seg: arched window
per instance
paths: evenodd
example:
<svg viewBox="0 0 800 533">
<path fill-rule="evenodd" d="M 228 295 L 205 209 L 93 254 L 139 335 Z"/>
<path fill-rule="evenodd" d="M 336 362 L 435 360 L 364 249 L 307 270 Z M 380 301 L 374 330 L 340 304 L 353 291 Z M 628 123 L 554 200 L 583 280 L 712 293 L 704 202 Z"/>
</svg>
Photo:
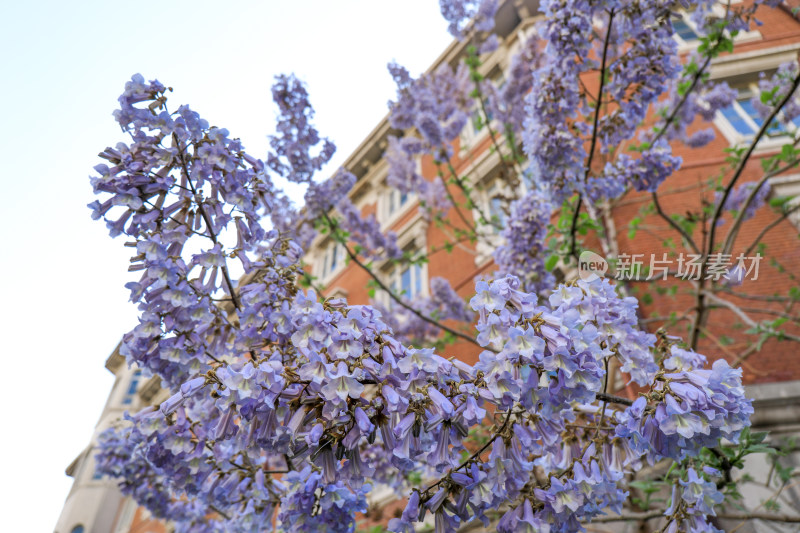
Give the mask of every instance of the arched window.
<svg viewBox="0 0 800 533">
<path fill-rule="evenodd" d="M 84 530 L 84 526 L 79 524 L 79 525 L 74 526 L 70 533 L 84 533 L 85 529 Z"/>
</svg>

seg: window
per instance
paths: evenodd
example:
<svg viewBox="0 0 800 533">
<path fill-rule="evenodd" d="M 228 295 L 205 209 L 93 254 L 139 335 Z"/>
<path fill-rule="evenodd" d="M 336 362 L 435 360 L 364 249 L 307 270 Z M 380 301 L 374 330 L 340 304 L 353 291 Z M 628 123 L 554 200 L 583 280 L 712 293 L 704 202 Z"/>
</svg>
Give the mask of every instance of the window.
<svg viewBox="0 0 800 533">
<path fill-rule="evenodd" d="M 377 210 L 376 215 L 381 225 L 382 229 L 388 229 L 403 214 L 416 198 L 415 192 L 403 192 L 385 183 L 380 191 L 377 201 Z M 421 159 L 416 157 L 416 163 L 417 167 L 416 172 L 421 175 Z"/>
<path fill-rule="evenodd" d="M 485 210 L 482 214 L 489 218 L 488 222 L 487 229 L 494 233 L 499 233 L 506 224 L 510 202 L 509 190 L 504 181 L 500 178 L 496 178 L 490 182 L 484 191 L 485 201 Z M 520 189 L 519 193 L 524 194 L 526 188 L 524 184 Z"/>
<path fill-rule="evenodd" d="M 419 297 L 428 295 L 427 276 L 427 268 L 424 263 L 386 264 L 382 269 L 382 278 L 385 284 L 394 295 L 409 301 Z M 420 250 L 424 250 L 425 246 L 413 241 L 404 246 L 405 257 L 416 258 L 421 257 Z M 391 305 L 391 299 L 387 293 L 381 291 L 379 301 L 385 305 Z"/>
<path fill-rule="evenodd" d="M 488 215 L 492 219 L 489 221 L 495 231 L 500 231 L 501 228 L 505 227 L 506 221 L 506 216 L 505 208 L 506 202 L 504 198 L 498 195 L 491 195 L 489 201 L 489 211 Z"/>
<path fill-rule="evenodd" d="M 764 121 L 759 115 L 753 101 L 759 94 L 757 84 L 751 84 L 739 89 L 737 99 L 732 105 L 722 109 L 720 113 L 732 130 L 741 138 L 745 139 L 754 135 L 760 130 Z M 766 133 L 768 137 L 777 137 L 795 133 L 800 125 L 800 117 L 796 117 L 789 125 L 775 121 L 768 129 Z"/>
<path fill-rule="evenodd" d="M 423 266 L 418 264 L 410 265 L 398 265 L 389 273 L 389 287 L 393 293 L 406 299 L 411 300 L 423 294 L 424 277 Z"/>
<path fill-rule="evenodd" d="M 391 216 L 398 212 L 402 206 L 408 202 L 409 197 L 409 193 L 405 192 L 401 192 L 400 190 L 392 188 L 389 192 L 388 199 L 388 215 Z"/>
<path fill-rule="evenodd" d="M 133 375 L 130 382 L 122 402 L 123 405 L 129 405 L 133 403 L 133 399 L 137 391 L 137 390 L 141 375 L 141 370 L 136 370 Z"/>
<path fill-rule="evenodd" d="M 77 525 L 73 527 L 70 533 L 84 533 L 84 527 L 81 525 Z"/>
<path fill-rule="evenodd" d="M 692 25 L 685 19 L 682 17 L 673 21 L 674 37 L 680 46 L 687 47 L 696 44 L 700 38 L 693 25 Z"/>
<path fill-rule="evenodd" d="M 700 44 L 701 36 L 697 27 L 691 19 L 690 14 L 683 12 L 675 15 L 672 22 L 674 31 L 673 38 L 678 43 L 680 51 L 685 51 L 695 47 Z M 741 43 L 761 39 L 762 37 L 758 30 L 740 30 L 733 38 L 734 43 Z M 719 2 L 712 5 L 712 12 L 715 17 L 722 18 L 725 16 L 725 2 Z M 741 0 L 728 0 L 732 3 L 736 3 L 741 2 Z M 726 35 L 730 35 L 726 29 Z"/>
<path fill-rule="evenodd" d="M 345 253 L 343 246 L 337 242 L 330 242 L 323 250 L 321 259 L 319 261 L 319 274 L 321 279 L 325 279 L 329 277 L 339 270 L 344 265 Z"/>
<path fill-rule="evenodd" d="M 490 109 L 487 108 L 488 117 L 484 116 L 484 111 L 478 106 L 476 106 L 461 133 L 461 139 L 462 147 L 469 148 L 477 138 L 488 132 L 486 126 L 487 118 L 491 123 L 495 118 Z M 496 87 L 498 91 L 501 91 L 506 82 L 503 72 L 498 69 L 495 74 L 488 76 L 492 84 Z M 493 123 L 492 126 L 496 135 L 502 136 L 502 129 L 498 125 Z"/>
</svg>

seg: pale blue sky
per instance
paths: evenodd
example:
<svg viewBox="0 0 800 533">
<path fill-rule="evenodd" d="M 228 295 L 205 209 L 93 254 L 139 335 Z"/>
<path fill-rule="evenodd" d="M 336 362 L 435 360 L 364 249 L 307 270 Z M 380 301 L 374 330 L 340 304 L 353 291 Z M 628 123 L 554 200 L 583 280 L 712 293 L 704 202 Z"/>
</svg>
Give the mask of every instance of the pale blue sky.
<svg viewBox="0 0 800 533">
<path fill-rule="evenodd" d="M 340 164 L 384 115 L 395 90 L 384 65 L 394 59 L 416 73 L 428 67 L 450 41 L 435 0 L 374 1 L 279 0 L 218 2 L 173 0 L 40 2 L 7 0 L 0 5 L 0 100 L 3 104 L 0 150 L 2 165 L 2 206 L 0 210 L 0 265 L 4 298 L 0 328 L 2 336 L 2 470 L 0 488 L 4 531 L 52 531 L 72 481 L 62 471 L 88 442 L 113 379 L 102 365 L 122 334 L 135 323 L 135 308 L 127 302 L 128 256 L 121 239 L 111 240 L 102 224 L 91 221 L 86 204 L 94 199 L 88 180 L 99 151 L 124 139 L 111 114 L 125 82 L 136 71 L 173 87 L 172 104 L 187 103 L 215 125 L 226 127 L 256 156 L 264 156 L 275 115 L 269 92 L 273 75 L 293 71 L 307 82 L 320 131 L 339 145 L 335 163 Z"/>
</svg>

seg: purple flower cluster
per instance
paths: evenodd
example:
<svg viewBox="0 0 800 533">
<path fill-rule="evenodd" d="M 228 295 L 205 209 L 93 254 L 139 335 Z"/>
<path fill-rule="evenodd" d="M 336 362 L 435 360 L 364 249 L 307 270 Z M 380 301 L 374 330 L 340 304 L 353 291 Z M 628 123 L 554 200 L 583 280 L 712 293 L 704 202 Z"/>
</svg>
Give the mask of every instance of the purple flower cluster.
<svg viewBox="0 0 800 533">
<path fill-rule="evenodd" d="M 741 370 L 731 368 L 725 360 L 716 360 L 710 369 L 704 369 L 698 366 L 705 360 L 700 355 L 673 348 L 672 355 L 664 365 L 664 373 L 659 377 L 650 393 L 641 397 L 621 415 L 617 431 L 618 436 L 632 440 L 637 450 L 651 458 L 669 457 L 677 461 L 697 455 L 703 447 L 713 447 L 722 437 L 735 443 L 741 430 L 749 425 L 749 418 L 753 411 L 750 400 L 746 399 L 741 381 Z"/>
<path fill-rule="evenodd" d="M 121 352 L 150 372 L 157 373 L 170 385 L 180 384 L 190 375 L 207 371 L 212 360 L 225 358 L 230 348 L 221 340 L 232 333 L 226 314 L 211 302 L 219 291 L 232 292 L 226 258 L 236 257 L 246 270 L 273 265 L 274 247 L 292 248 L 289 257 L 299 257 L 299 250 L 275 239 L 277 234 L 263 230 L 258 221 L 264 212 L 272 209 L 277 195 L 263 163 L 245 154 L 239 141 L 230 139 L 227 130 L 211 127 L 185 105 L 172 114 L 166 111 L 165 87 L 156 81 L 147 84 L 139 74 L 127 83 L 115 116 L 123 128 L 131 134 L 132 142 L 107 149 L 99 155 L 108 162 L 94 167 L 100 176 L 91 178 L 95 193 L 107 195 L 107 200 L 90 203 L 93 218 L 105 217 L 112 236 L 123 233 L 132 238 L 136 251 L 130 270 L 143 272 L 140 279 L 127 285 L 131 292 L 131 300 L 140 304 L 140 324 L 124 337 Z M 226 247 L 218 238 L 226 232 L 233 237 Z M 187 247 L 187 241 L 203 237 L 206 243 Z M 210 354 L 198 360 L 196 353 Z M 261 255 L 257 262 L 252 260 L 253 254 Z"/>
<path fill-rule="evenodd" d="M 759 87 L 760 95 L 753 98 L 752 104 L 762 119 L 766 119 L 771 113 L 775 106 L 786 97 L 794 79 L 798 74 L 798 65 L 796 61 L 792 61 L 780 65 L 776 72 L 769 78 L 763 75 L 759 81 Z M 800 91 L 796 90 L 782 108 L 777 118 L 782 124 L 788 124 L 795 120 L 800 114 Z M 761 95 L 765 95 L 766 101 L 761 101 Z"/>
<path fill-rule="evenodd" d="M 527 119 L 524 139 L 526 152 L 540 167 L 543 179 L 551 188 L 554 201 L 559 204 L 572 192 L 567 184 L 579 182 L 586 153 L 582 142 L 572 129 L 562 127 L 572 122 L 580 105 L 580 95 L 577 89 L 580 70 L 575 58 L 588 56 L 592 31 L 592 10 L 587 2 L 543 2 L 540 8 L 548 19 L 542 31 L 547 43 L 545 51 L 547 62 L 534 76 L 535 82 L 532 90 L 528 97 Z"/>
<path fill-rule="evenodd" d="M 719 476 L 719 472 L 709 467 L 704 467 L 700 473 L 691 467 L 686 470 L 686 479 L 679 479 L 673 486 L 669 507 L 664 513 L 668 520 L 665 530 L 671 533 L 688 530 L 712 533 L 723 533 L 708 522 L 708 518 L 716 515 L 715 507 L 723 502 L 724 496 L 717 488 L 717 483 L 706 480 L 706 476 L 713 478 Z"/>
<path fill-rule="evenodd" d="M 358 245 L 360 253 L 372 259 L 390 258 L 395 259 L 402 257 L 402 252 L 397 243 L 397 237 L 395 233 L 390 231 L 384 233 L 374 215 L 362 218 L 360 210 L 352 203 L 348 197 L 344 197 L 337 203 L 336 207 L 341 215 L 339 225 L 347 232 L 349 239 Z"/>
<path fill-rule="evenodd" d="M 680 167 L 682 160 L 679 156 L 674 156 L 670 145 L 664 139 L 660 139 L 642 151 L 639 157 L 632 157 L 627 154 L 621 154 L 612 162 L 607 163 L 600 177 L 590 177 L 587 184 L 587 193 L 590 198 L 595 199 L 610 195 L 611 197 L 621 194 L 626 186 L 632 186 L 638 191 L 645 191 L 654 192 L 664 180 Z"/>
<path fill-rule="evenodd" d="M 523 43 L 518 53 L 512 57 L 507 80 L 500 89 L 486 79 L 482 84 L 482 90 L 486 97 L 487 109 L 493 120 L 497 120 L 508 131 L 512 132 L 516 135 L 521 132 L 525 118 L 525 97 L 534 85 L 534 74 L 542 65 L 542 57 L 539 39 L 533 36 Z"/>
<path fill-rule="evenodd" d="M 445 279 L 433 278 L 430 298 L 410 302 L 420 313 L 441 320 L 476 321 L 477 341 L 484 349 L 474 366 L 409 343 L 438 336 L 416 316 L 324 299 L 298 288 L 302 249 L 314 236 L 313 221 L 338 211 L 336 230 L 370 260 L 402 257 L 394 233 L 384 234 L 374 217 L 363 218 L 347 195 L 356 178 L 344 170 L 323 183 L 312 178 L 333 155 L 333 145 L 316 131 L 306 89 L 293 77 L 278 77 L 273 93 L 281 114 L 266 164 L 246 154 L 240 142 L 184 106 L 169 113 L 164 86 L 135 75 L 125 88 L 116 117 L 132 141 L 104 151 L 92 185 L 103 198 L 91 204 L 94 219 L 105 218 L 112 235 L 124 233 L 136 249 L 131 268 L 142 276 L 127 286 L 141 311 L 140 323 L 123 338 L 122 354 L 148 374 L 158 375 L 172 395 L 103 434 L 97 461 L 101 472 L 121 479 L 121 489 L 158 516 L 172 519 L 179 531 L 352 531 L 374 483 L 384 483 L 399 491 L 409 488 L 404 476 L 423 472 L 426 483 L 412 491 L 403 514 L 389 523 L 391 531 L 409 532 L 431 512 L 437 533 L 477 521 L 489 525 L 488 511 L 504 509 L 498 531 L 581 532 L 583 523 L 608 510 L 619 512 L 626 497 L 626 480 L 645 460 L 693 458 L 723 438 L 735 442 L 753 410 L 741 384 L 741 372 L 718 360 L 709 370 L 702 355 L 670 345 L 664 358 L 664 346 L 639 327 L 637 300 L 620 296 L 608 280 L 578 281 L 553 287 L 553 277 L 544 269 L 544 242 L 553 206 L 534 192 L 515 202 L 495 260 L 501 271 L 493 281 L 479 281 L 468 308 Z M 598 175 L 586 172 L 588 139 L 604 154 L 631 135 L 677 71 L 668 8 L 661 2 L 550 0 L 544 3 L 547 64 L 541 67 L 536 40 L 526 42 L 504 89 L 487 89 L 489 110 L 512 132 L 522 124 L 520 101 L 529 89 L 525 145 L 557 204 L 576 191 L 590 199 L 611 198 L 630 187 L 652 191 L 680 164 L 665 138 L 646 146 L 636 158 L 618 154 Z M 417 194 L 430 213 L 447 209 L 442 180 L 427 181 L 418 174 L 415 159 L 423 155 L 450 157 L 450 143 L 464 127 L 474 105 L 469 69 L 444 67 L 415 81 L 394 64 L 390 69 L 400 89 L 389 119 L 393 127 L 413 134 L 388 140 L 389 186 Z M 721 499 L 712 482 L 691 468 L 673 498 L 674 514 L 700 528 Z M 471 17 L 478 32 L 491 30 L 496 2 L 440 2 L 455 34 L 463 35 Z M 606 55 L 605 97 L 618 103 L 594 124 L 595 113 L 578 81 Z M 649 390 L 624 411 L 609 403 L 607 369 L 612 360 L 628 378 Z M 712 114 L 730 95 L 723 89 L 710 89 L 691 101 L 689 116 Z M 306 185 L 306 206 L 301 212 L 273 185 L 271 175 Z M 744 201 L 751 191 L 741 187 L 727 200 L 726 209 L 756 209 Z M 244 275 L 235 283 L 228 262 L 238 260 Z M 474 432 L 486 435 L 476 452 L 468 440 Z M 259 225 L 269 215 L 271 231 Z"/>
<path fill-rule="evenodd" d="M 303 83 L 293 76 L 278 75 L 272 89 L 273 99 L 280 109 L 276 128 L 277 134 L 270 137 L 270 145 L 273 151 L 269 156 L 267 162 L 270 168 L 279 175 L 291 181 L 301 183 L 310 183 L 314 174 L 322 168 L 331 158 L 335 151 L 335 145 L 327 139 L 323 139 L 311 122 L 314 112 L 308 98 L 308 94 Z M 310 153 L 318 144 L 320 146 L 316 155 Z"/>
<path fill-rule="evenodd" d="M 765 182 L 759 186 L 758 190 L 754 191 L 758 183 L 754 182 L 748 182 L 740 185 L 732 190 L 725 201 L 723 209 L 737 213 L 743 210 L 742 217 L 743 220 L 748 220 L 755 216 L 756 211 L 764 206 L 769 197 L 771 190 L 769 183 Z M 717 191 L 715 195 L 715 204 L 721 202 L 723 195 L 722 191 Z M 724 223 L 724 220 L 720 219 L 718 223 Z"/>
<path fill-rule="evenodd" d="M 396 63 L 391 63 L 388 68 L 397 85 L 398 90 L 397 101 L 390 104 L 390 123 L 393 128 L 404 130 L 415 128 L 420 134 L 415 144 L 408 143 L 402 147 L 408 152 L 417 154 L 431 153 L 437 156 L 443 153 L 450 157 L 452 150 L 449 143 L 457 137 L 468 121 L 472 104 L 469 69 L 463 64 L 454 69 L 445 63 L 431 73 L 425 74 L 417 79 L 412 79 L 407 70 Z"/>
<path fill-rule="evenodd" d="M 498 0 L 439 0 L 442 15 L 449 24 L 448 31 L 456 38 L 463 39 L 470 28 L 480 32 L 488 32 L 494 28 L 494 17 L 499 5 Z"/>
<path fill-rule="evenodd" d="M 352 532 L 354 512 L 363 512 L 370 481 L 420 470 L 441 481 L 427 489 L 413 492 L 405 513 L 390 524 L 393 531 L 408 531 L 430 511 L 439 531 L 451 531 L 475 519 L 488 523 L 486 512 L 510 502 L 511 506 L 498 525 L 499 531 L 516 531 L 548 523 L 551 531 L 578 531 L 581 522 L 608 509 L 619 509 L 626 494 L 621 484 L 624 473 L 636 468 L 646 436 L 623 438 L 624 432 L 662 418 L 661 429 L 686 431 L 681 419 L 651 417 L 639 402 L 624 413 L 598 405 L 596 394 L 603 389 L 606 359 L 615 357 L 641 375 L 651 376 L 653 337 L 636 328 L 636 300 L 617 296 L 612 285 L 603 280 L 560 286 L 545 305 L 538 305 L 537 295 L 521 291 L 519 280 L 511 277 L 479 284 L 470 305 L 478 314 L 478 340 L 488 347 L 474 367 L 445 359 L 428 349 L 404 348 L 374 309 L 335 302 L 320 303 L 314 293 L 273 293 L 256 278 L 242 290 L 242 312 L 239 352 L 185 383 L 159 410 L 149 409 L 131 418 L 132 425 L 106 434 L 101 445 L 101 471 L 126 478 L 122 490 L 189 530 L 200 522 L 210 529 L 223 513 L 225 526 L 238 531 L 268 530 L 276 508 L 281 530 L 315 531 L 323 527 Z M 713 393 L 699 409 L 707 417 L 713 406 L 724 406 L 725 414 L 706 424 L 717 432 L 705 436 L 704 445 L 721 436 L 735 439 L 734 418 L 741 429 L 746 422 L 746 410 L 734 411 L 734 405 L 745 405 L 737 372 L 695 370 L 702 357 L 678 350 L 664 367 L 673 371 L 654 387 L 654 395 L 680 394 L 695 402 L 699 394 L 688 389 L 700 378 Z M 487 417 L 496 425 L 487 457 L 463 461 L 464 441 L 470 429 L 485 424 Z M 671 450 L 694 453 L 700 444 L 684 439 L 671 443 Z M 565 440 L 562 435 L 577 419 L 600 432 L 581 430 Z M 441 287 L 434 292 L 446 303 L 454 299 L 452 291 Z M 686 414 L 669 401 L 665 417 Z M 537 465 L 548 479 L 532 486 Z M 253 352 L 255 338 L 269 340 Z"/>
<path fill-rule="evenodd" d="M 367 511 L 366 496 L 370 489 L 368 484 L 353 492 L 341 481 L 331 483 L 323 479 L 322 473 L 313 471 L 309 465 L 301 471 L 292 471 L 285 478 L 287 489 L 281 503 L 281 511 L 278 517 L 278 524 L 281 529 L 288 531 L 330 531 L 334 533 L 348 533 L 355 529 L 355 513 L 363 513 Z M 317 497 L 317 490 L 322 491 L 323 497 Z"/>
<path fill-rule="evenodd" d="M 523 139 L 526 152 L 540 167 L 542 179 L 549 188 L 553 201 L 558 204 L 575 192 L 585 194 L 592 200 L 617 197 L 631 184 L 639 190 L 652 190 L 677 167 L 667 145 L 655 145 L 643 153 L 641 163 L 633 163 L 630 158 L 617 162 L 609 161 L 601 176 L 591 176 L 592 168 L 585 168 L 593 154 L 587 153 L 586 146 L 605 154 L 613 152 L 624 140 L 631 139 L 649 110 L 680 70 L 668 6 L 660 2 L 591 2 L 584 0 L 550 0 L 540 6 L 547 17 L 541 32 L 547 43 L 545 64 L 537 71 L 533 88 L 528 97 L 528 112 Z M 602 94 L 588 94 L 579 77 L 599 67 L 603 68 Z M 616 103 L 602 114 L 597 97 Z"/>
<path fill-rule="evenodd" d="M 523 291 L 540 293 L 553 287 L 555 281 L 553 275 L 545 269 L 547 229 L 550 223 L 552 206 L 534 190 L 512 203 L 510 215 L 502 232 L 504 243 L 495 249 L 494 260 L 498 267 L 497 277 L 514 276 L 519 277 Z"/>
</svg>

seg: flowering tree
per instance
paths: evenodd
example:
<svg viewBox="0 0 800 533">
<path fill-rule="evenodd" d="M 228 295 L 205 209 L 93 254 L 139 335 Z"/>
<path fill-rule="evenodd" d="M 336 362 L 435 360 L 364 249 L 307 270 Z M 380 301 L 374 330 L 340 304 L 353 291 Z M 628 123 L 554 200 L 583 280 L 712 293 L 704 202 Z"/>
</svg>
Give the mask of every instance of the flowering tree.
<svg viewBox="0 0 800 533">
<path fill-rule="evenodd" d="M 391 532 L 413 531 L 430 515 L 437 531 L 452 531 L 469 522 L 494 523 L 499 531 L 580 531 L 587 522 L 657 519 L 662 531 L 717 531 L 715 516 L 793 520 L 780 514 L 723 512 L 725 500 L 738 495 L 730 473 L 748 454 L 766 449 L 748 429 L 752 407 L 743 390 L 740 371 L 721 359 L 710 365 L 696 350 L 712 308 L 723 306 L 739 314 L 757 340 L 777 337 L 797 340 L 790 328 L 799 321 L 788 307 L 783 322 L 761 323 L 725 296 L 746 277 L 736 266 L 719 279 L 707 276 L 712 254 L 734 252 L 741 227 L 766 200 L 766 180 L 797 165 L 796 141 L 762 162 L 763 176 L 756 182 L 739 183 L 744 167 L 768 129 L 784 127 L 800 114 L 798 66 L 789 64 L 762 82 L 761 128 L 748 147 L 732 150 L 723 176 L 706 184 L 713 197 L 698 213 L 665 213 L 659 201 L 658 186 L 681 165 L 670 144 L 703 145 L 714 132 L 687 133 L 695 119 L 708 120 L 735 98 L 728 86 L 709 82 L 711 58 L 731 49 L 733 36 L 754 22 L 760 3 L 725 5 L 721 14 L 711 1 L 693 2 L 689 11 L 703 38 L 697 53 L 681 64 L 673 37 L 673 16 L 686 2 L 553 0 L 542 2 L 541 37 L 527 41 L 513 61 L 509 79 L 500 89 L 480 74 L 481 59 L 498 45 L 492 31 L 496 2 L 441 1 L 442 11 L 455 37 L 470 40 L 466 62 L 414 79 L 400 65 L 389 65 L 399 90 L 389 120 L 405 136 L 391 138 L 386 151 L 390 187 L 419 196 L 422 214 L 452 236 L 447 247 L 479 242 L 494 247 L 495 274 L 478 282 L 467 306 L 444 279 L 431 280 L 431 298 L 412 302 L 386 285 L 371 266 L 377 261 L 417 264 L 427 258 L 405 254 L 392 233 L 383 233 L 374 217 L 364 218 L 348 196 L 356 178 L 344 169 L 323 182 L 314 178 L 335 152 L 333 144 L 318 134 L 305 88 L 294 76 L 279 76 L 272 91 L 280 116 L 265 160 L 253 157 L 224 129 L 213 127 L 187 106 L 170 109 L 165 85 L 136 76 L 126 84 L 115 118 L 132 139 L 104 151 L 91 183 L 102 199 L 91 204 L 94 218 L 104 218 L 113 237 L 124 233 L 136 251 L 131 268 L 142 276 L 127 286 L 141 311 L 140 323 L 124 337 L 121 353 L 172 391 L 170 399 L 132 415 L 103 435 L 98 462 L 104 473 L 119 478 L 123 491 L 182 531 L 352 531 L 373 487 L 384 484 L 408 499 L 404 512 L 387 523 Z M 613 284 L 599 276 L 557 284 L 554 266 L 575 264 L 587 238 L 599 242 L 607 256 L 620 256 L 612 212 L 621 198 L 644 191 L 652 194 L 651 209 L 671 227 L 683 247 L 702 255 L 700 280 L 687 284 L 697 304 L 683 320 L 689 324 L 687 340 L 645 330 L 632 278 Z M 328 232 L 395 302 L 389 310 L 320 298 L 301 259 L 317 232 Z M 452 141 L 476 115 L 501 157 L 506 187 L 502 217 L 487 211 L 476 198 L 481 186 L 454 170 Z M 454 338 L 481 346 L 480 361 L 469 366 L 445 350 Z M 635 401 L 609 391 L 611 369 L 630 380 L 638 395 Z M 283 180 L 306 185 L 305 202 L 299 209 L 276 184 Z M 416 158 L 429 157 L 440 171 L 432 181 L 417 173 Z M 760 233 L 759 240 L 794 209 L 779 201 L 777 221 Z M 653 514 L 649 495 L 664 489 L 666 503 Z M 718 238 L 724 216 L 731 219 L 725 239 Z"/>
</svg>

